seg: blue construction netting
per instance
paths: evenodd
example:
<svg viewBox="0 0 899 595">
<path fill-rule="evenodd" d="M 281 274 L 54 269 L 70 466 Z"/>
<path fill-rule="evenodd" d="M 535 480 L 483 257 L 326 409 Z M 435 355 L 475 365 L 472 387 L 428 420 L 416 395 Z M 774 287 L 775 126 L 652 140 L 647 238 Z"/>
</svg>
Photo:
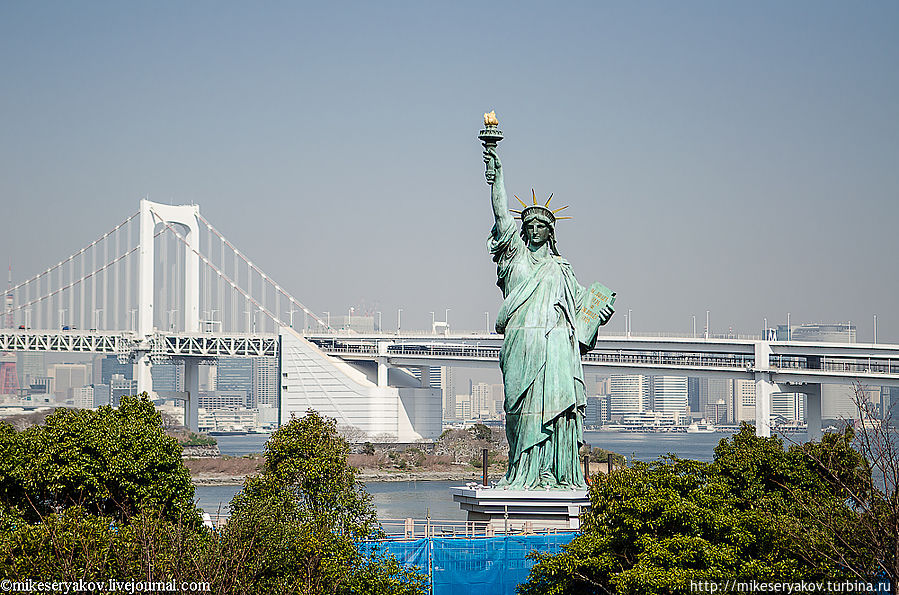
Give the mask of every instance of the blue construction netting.
<svg viewBox="0 0 899 595">
<path fill-rule="evenodd" d="M 433 595 L 498 595 L 503 594 L 514 595 L 519 584 L 526 581 L 534 561 L 526 557 L 529 552 L 557 553 L 575 537 L 576 533 L 558 533 L 541 535 L 509 535 L 480 538 L 439 537 L 402 541 L 363 542 L 359 548 L 365 555 L 382 554 L 395 556 L 399 563 L 429 575 L 433 589 Z"/>
</svg>

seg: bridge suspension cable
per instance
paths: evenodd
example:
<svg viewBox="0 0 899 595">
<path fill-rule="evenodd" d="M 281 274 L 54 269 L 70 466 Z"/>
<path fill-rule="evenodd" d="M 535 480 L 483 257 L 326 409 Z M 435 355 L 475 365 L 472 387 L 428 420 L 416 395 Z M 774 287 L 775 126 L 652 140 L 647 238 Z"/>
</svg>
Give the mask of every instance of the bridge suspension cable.
<svg viewBox="0 0 899 595">
<path fill-rule="evenodd" d="M 279 326 L 284 324 L 279 315 L 268 309 L 263 303 L 241 287 L 236 281 L 198 250 L 193 248 L 185 237 L 171 224 L 154 212 L 154 216 L 184 245 L 186 250 L 192 251 L 202 262 L 230 285 L 232 289 L 236 291 Z M 323 326 L 330 330 L 329 326 L 303 304 L 288 294 L 259 269 L 243 256 L 229 241 L 227 246 L 254 270 L 260 274 L 264 282 L 266 281 L 279 292 L 308 315 L 312 317 Z M 227 242 L 222 235 L 216 232 L 204 218 L 199 217 L 209 230 L 222 240 Z"/>
<path fill-rule="evenodd" d="M 86 274 L 84 274 L 79 278 L 46 293 L 27 302 L 12 307 L 10 311 L 15 312 L 20 311 L 35 305 L 76 286 L 83 282 L 96 276 L 123 260 L 138 250 L 141 246 L 136 246 L 98 267 Z M 154 235 L 154 239 L 163 233 L 162 229 Z M 21 284 L 16 287 L 20 288 L 26 284 Z"/>
<path fill-rule="evenodd" d="M 329 328 L 326 322 L 319 317 L 280 286 L 276 283 L 270 277 L 243 254 L 208 221 L 199 213 L 198 218 L 206 227 L 208 231 L 214 235 L 251 269 L 257 272 L 261 279 L 266 282 L 274 289 L 276 293 L 279 293 L 291 303 L 310 316 L 317 322 L 326 328 Z M 282 323 L 279 313 L 274 319 Z"/>
<path fill-rule="evenodd" d="M 133 220 L 140 212 L 135 212 L 111 230 L 105 233 L 100 237 L 62 261 L 33 277 L 12 287 L 10 291 L 15 292 L 21 289 L 27 285 L 36 281 L 42 277 L 51 273 L 64 265 L 74 261 L 76 257 L 82 255 L 102 242 Z"/>
</svg>

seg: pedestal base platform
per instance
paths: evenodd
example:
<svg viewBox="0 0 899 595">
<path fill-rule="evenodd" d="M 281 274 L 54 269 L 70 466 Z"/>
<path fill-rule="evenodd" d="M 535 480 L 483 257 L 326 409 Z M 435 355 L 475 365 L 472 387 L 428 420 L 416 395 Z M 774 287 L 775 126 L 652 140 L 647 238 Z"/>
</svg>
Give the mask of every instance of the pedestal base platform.
<svg viewBox="0 0 899 595">
<path fill-rule="evenodd" d="M 450 488 L 454 501 L 459 503 L 461 508 L 467 512 L 469 521 L 489 521 L 495 530 L 510 530 L 513 524 L 517 530 L 523 525 L 535 529 L 580 529 L 580 514 L 589 508 L 590 504 L 587 489 L 565 490 L 525 490 L 494 488 L 473 484 L 467 486 Z"/>
</svg>

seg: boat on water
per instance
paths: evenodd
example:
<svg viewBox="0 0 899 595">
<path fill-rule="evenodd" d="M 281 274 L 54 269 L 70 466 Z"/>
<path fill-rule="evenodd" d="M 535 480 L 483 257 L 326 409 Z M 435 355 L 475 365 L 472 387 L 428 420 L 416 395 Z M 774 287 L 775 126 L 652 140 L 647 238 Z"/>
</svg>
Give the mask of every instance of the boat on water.
<svg viewBox="0 0 899 595">
<path fill-rule="evenodd" d="M 716 432 L 715 426 L 709 423 L 705 419 L 700 421 L 691 423 L 686 429 L 686 433 L 712 433 Z"/>
</svg>

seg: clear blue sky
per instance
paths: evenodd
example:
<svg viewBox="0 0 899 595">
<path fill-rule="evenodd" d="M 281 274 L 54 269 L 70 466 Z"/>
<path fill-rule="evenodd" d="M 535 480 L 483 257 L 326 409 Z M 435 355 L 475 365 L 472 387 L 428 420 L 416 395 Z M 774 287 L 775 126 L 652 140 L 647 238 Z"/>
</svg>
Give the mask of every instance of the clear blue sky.
<svg viewBox="0 0 899 595">
<path fill-rule="evenodd" d="M 861 340 L 870 340 L 872 315 L 878 315 L 878 339 L 899 342 L 897 235 L 899 219 L 899 2 L 585 2 L 581 3 L 473 2 L 244 3 L 224 2 L 8 2 L 0 3 L 0 258 L 12 257 L 18 281 L 52 265 L 136 211 L 139 198 L 200 205 L 205 216 L 285 287 L 316 311 L 383 310 L 385 327 L 395 326 L 396 308 L 403 308 L 403 327 L 425 327 L 431 312 L 449 308 L 454 328 L 482 328 L 485 310 L 494 318 L 501 299 L 484 241 L 493 221 L 477 135 L 482 112 L 495 109 L 507 137 L 500 146 L 510 194 L 554 194 L 575 219 L 558 223 L 559 247 L 584 285 L 598 279 L 619 292 L 619 310 L 632 308 L 634 331 L 686 331 L 710 309 L 713 331 L 757 332 L 763 321 L 854 321 Z M 621 315 L 609 324 L 624 329 Z"/>
</svg>

